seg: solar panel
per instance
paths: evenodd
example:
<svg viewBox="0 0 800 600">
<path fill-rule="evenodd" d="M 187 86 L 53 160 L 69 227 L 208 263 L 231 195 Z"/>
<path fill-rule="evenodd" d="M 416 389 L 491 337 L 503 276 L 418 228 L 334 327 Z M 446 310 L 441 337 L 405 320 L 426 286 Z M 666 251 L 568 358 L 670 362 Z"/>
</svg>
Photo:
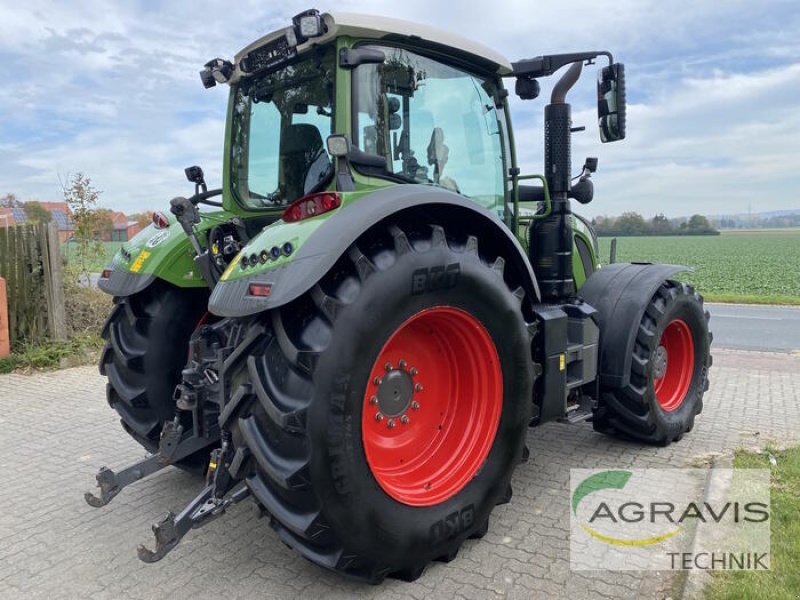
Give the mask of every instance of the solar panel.
<svg viewBox="0 0 800 600">
<path fill-rule="evenodd" d="M 51 212 L 54 221 L 57 225 L 60 230 L 71 229 L 69 220 L 67 216 L 63 211 L 55 210 Z"/>
<path fill-rule="evenodd" d="M 19 224 L 25 223 L 27 220 L 24 208 L 15 207 L 11 209 L 14 218 L 16 223 Z"/>
</svg>

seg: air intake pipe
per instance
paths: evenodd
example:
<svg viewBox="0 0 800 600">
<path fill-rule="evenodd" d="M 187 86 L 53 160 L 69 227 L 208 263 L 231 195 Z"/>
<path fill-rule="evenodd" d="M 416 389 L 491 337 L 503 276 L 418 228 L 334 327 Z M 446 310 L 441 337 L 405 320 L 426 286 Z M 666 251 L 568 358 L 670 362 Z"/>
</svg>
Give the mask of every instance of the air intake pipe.
<svg viewBox="0 0 800 600">
<path fill-rule="evenodd" d="M 566 101 L 566 95 L 579 78 L 583 67 L 582 61 L 574 62 L 553 88 L 550 104 L 545 107 L 545 119 L 544 134 L 545 176 L 550 192 L 552 209 L 550 215 L 531 228 L 530 245 L 534 271 L 538 279 L 543 301 L 548 302 L 568 301 L 574 297 L 576 292 L 572 264 L 573 237 L 569 194 L 571 187 L 571 106 Z"/>
</svg>

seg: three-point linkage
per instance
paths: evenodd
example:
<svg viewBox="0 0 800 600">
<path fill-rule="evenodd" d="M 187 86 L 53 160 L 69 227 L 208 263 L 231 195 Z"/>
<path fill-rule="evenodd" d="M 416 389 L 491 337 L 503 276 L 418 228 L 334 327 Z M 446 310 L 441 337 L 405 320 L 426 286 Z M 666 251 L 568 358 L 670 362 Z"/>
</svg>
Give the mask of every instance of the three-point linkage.
<svg viewBox="0 0 800 600">
<path fill-rule="evenodd" d="M 107 505 L 125 487 L 167 467 L 174 464 L 209 445 L 209 439 L 191 434 L 185 434 L 177 418 L 173 421 L 165 423 L 161 433 L 158 452 L 147 456 L 143 459 L 117 472 L 103 466 L 96 476 L 97 484 L 101 493 L 97 496 L 87 491 L 84 496 L 89 505 L 97 508 Z"/>
</svg>

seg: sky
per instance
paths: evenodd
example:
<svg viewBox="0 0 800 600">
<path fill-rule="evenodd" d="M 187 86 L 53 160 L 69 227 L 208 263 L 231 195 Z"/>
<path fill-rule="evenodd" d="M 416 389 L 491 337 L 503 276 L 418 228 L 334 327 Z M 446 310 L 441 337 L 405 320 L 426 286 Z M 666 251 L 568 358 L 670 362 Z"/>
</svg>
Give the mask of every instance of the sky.
<svg viewBox="0 0 800 600">
<path fill-rule="evenodd" d="M 577 172 L 585 156 L 598 156 L 594 201 L 578 210 L 589 217 L 635 210 L 648 217 L 660 212 L 672 217 L 698 213 L 718 215 L 800 208 L 800 33 L 800 5 L 797 0 L 659 0 L 618 0 L 612 3 L 578 0 L 512 0 L 444 2 L 429 0 L 340 0 L 335 10 L 393 16 L 456 32 L 498 50 L 512 61 L 543 54 L 606 49 L 626 65 L 628 100 L 627 140 L 601 145 L 597 132 L 594 99 L 595 67 L 589 67 L 571 95 L 574 124 L 588 127 L 573 137 L 573 168 Z M 241 0 L 235 2 L 74 0 L 62 2 L 0 0 L 0 60 L 4 75 L 0 95 L 0 195 L 11 192 L 21 199 L 59 200 L 63 178 L 80 170 L 102 191 L 100 204 L 129 213 L 166 207 L 171 197 L 191 193 L 182 168 L 192 164 L 202 165 L 211 188 L 221 183 L 227 85 L 204 90 L 197 74 L 205 62 L 217 56 L 229 58 L 254 39 L 288 24 L 292 16 L 312 6 L 306 3 Z M 512 95 L 512 112 L 522 172 L 542 171 L 542 113 L 553 77 L 537 100 L 523 102 Z"/>
</svg>

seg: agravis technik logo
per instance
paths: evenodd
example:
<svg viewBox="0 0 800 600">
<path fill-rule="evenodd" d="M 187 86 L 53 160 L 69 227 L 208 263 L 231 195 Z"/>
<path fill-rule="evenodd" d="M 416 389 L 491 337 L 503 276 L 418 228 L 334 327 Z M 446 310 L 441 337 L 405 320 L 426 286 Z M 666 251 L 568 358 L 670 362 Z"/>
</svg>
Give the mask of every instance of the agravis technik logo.
<svg viewBox="0 0 800 600">
<path fill-rule="evenodd" d="M 769 568 L 769 474 L 754 470 L 717 469 L 710 471 L 699 469 L 619 469 L 597 470 L 575 469 L 571 471 L 570 506 L 571 531 L 570 542 L 572 567 L 578 569 L 648 570 L 655 569 L 758 569 Z"/>
</svg>

